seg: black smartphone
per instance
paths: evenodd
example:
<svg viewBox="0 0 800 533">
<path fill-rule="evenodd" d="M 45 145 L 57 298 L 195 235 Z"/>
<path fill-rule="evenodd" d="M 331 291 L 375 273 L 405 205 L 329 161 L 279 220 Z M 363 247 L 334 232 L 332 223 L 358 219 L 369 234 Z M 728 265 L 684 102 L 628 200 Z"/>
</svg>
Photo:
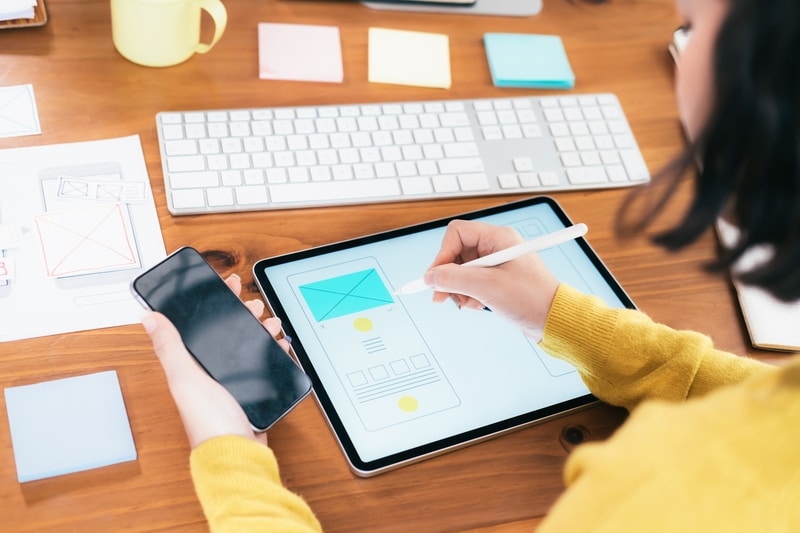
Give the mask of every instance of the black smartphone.
<svg viewBox="0 0 800 533">
<path fill-rule="evenodd" d="M 209 375 L 225 387 L 243 408 L 254 430 L 265 431 L 286 414 L 311 391 L 311 381 L 235 294 L 197 250 L 184 246 L 133 280 L 131 286 L 134 295 L 146 307 L 164 314 L 177 328 L 187 349 Z"/>
</svg>

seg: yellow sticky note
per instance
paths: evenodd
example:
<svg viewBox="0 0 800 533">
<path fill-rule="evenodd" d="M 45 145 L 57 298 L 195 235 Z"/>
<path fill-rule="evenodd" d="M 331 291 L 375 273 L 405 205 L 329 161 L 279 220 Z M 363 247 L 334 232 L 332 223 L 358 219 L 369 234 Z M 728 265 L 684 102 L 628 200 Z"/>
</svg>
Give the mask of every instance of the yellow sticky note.
<svg viewBox="0 0 800 533">
<path fill-rule="evenodd" d="M 375 83 L 384 83 L 449 89 L 451 86 L 451 79 L 449 45 L 448 35 L 431 33 L 380 28 L 369 28 L 368 38 L 369 46 L 368 59 L 369 81 Z"/>
</svg>

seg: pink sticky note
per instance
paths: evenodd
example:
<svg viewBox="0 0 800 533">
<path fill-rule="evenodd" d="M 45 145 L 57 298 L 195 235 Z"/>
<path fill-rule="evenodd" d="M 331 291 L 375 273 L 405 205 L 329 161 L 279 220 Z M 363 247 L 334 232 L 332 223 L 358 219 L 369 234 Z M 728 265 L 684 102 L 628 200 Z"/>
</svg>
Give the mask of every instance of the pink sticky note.
<svg viewBox="0 0 800 533">
<path fill-rule="evenodd" d="M 279 23 L 259 23 L 258 28 L 259 50 L 259 78 L 267 79 L 330 82 L 343 82 L 342 58 L 339 29 L 333 26 L 310 25 Z"/>
</svg>

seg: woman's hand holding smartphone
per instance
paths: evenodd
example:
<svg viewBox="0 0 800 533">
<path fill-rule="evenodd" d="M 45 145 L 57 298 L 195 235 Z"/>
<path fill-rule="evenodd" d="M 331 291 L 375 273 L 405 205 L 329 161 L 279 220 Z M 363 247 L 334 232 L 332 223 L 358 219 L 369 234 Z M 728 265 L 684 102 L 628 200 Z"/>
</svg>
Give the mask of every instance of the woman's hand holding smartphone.
<svg viewBox="0 0 800 533">
<path fill-rule="evenodd" d="M 267 444 L 266 432 L 254 432 L 241 407 L 226 389 L 208 375 L 187 352 L 176 329 L 162 314 L 153 312 L 143 316 L 142 322 L 152 341 L 157 355 L 165 373 L 170 391 L 180 414 L 190 445 L 192 449 L 212 438 L 225 435 L 240 435 Z"/>
<path fill-rule="evenodd" d="M 192 447 L 216 435 L 236 434 L 254 438 L 254 431 L 264 431 L 291 409 L 310 392 L 310 380 L 288 355 L 288 344 L 285 340 L 277 341 L 272 337 L 281 332 L 278 319 L 267 319 L 261 324 L 256 317 L 263 313 L 264 304 L 256 300 L 242 304 L 238 297 L 242 286 L 237 276 L 224 282 L 194 249 L 183 248 L 133 281 L 132 288 L 137 297 L 149 308 L 159 312 L 146 315 L 142 322 L 151 337 L 155 350 L 164 369 L 170 390 L 177 405 Z"/>
</svg>

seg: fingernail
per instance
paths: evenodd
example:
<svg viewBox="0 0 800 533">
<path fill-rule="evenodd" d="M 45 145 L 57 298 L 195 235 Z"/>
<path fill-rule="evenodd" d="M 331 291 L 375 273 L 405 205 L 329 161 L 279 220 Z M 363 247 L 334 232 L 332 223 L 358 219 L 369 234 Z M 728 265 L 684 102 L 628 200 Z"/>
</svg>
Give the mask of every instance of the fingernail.
<svg viewBox="0 0 800 533">
<path fill-rule="evenodd" d="M 158 326 L 158 322 L 156 318 L 152 313 L 148 313 L 142 317 L 141 322 L 144 328 L 148 333 L 152 333 L 156 330 Z"/>
<path fill-rule="evenodd" d="M 292 337 L 288 335 L 284 334 L 284 337 L 287 342 L 291 344 L 292 342 Z"/>
<path fill-rule="evenodd" d="M 241 279 L 239 275 L 235 273 L 231 273 L 229 277 L 235 277 L 237 279 Z"/>
</svg>

